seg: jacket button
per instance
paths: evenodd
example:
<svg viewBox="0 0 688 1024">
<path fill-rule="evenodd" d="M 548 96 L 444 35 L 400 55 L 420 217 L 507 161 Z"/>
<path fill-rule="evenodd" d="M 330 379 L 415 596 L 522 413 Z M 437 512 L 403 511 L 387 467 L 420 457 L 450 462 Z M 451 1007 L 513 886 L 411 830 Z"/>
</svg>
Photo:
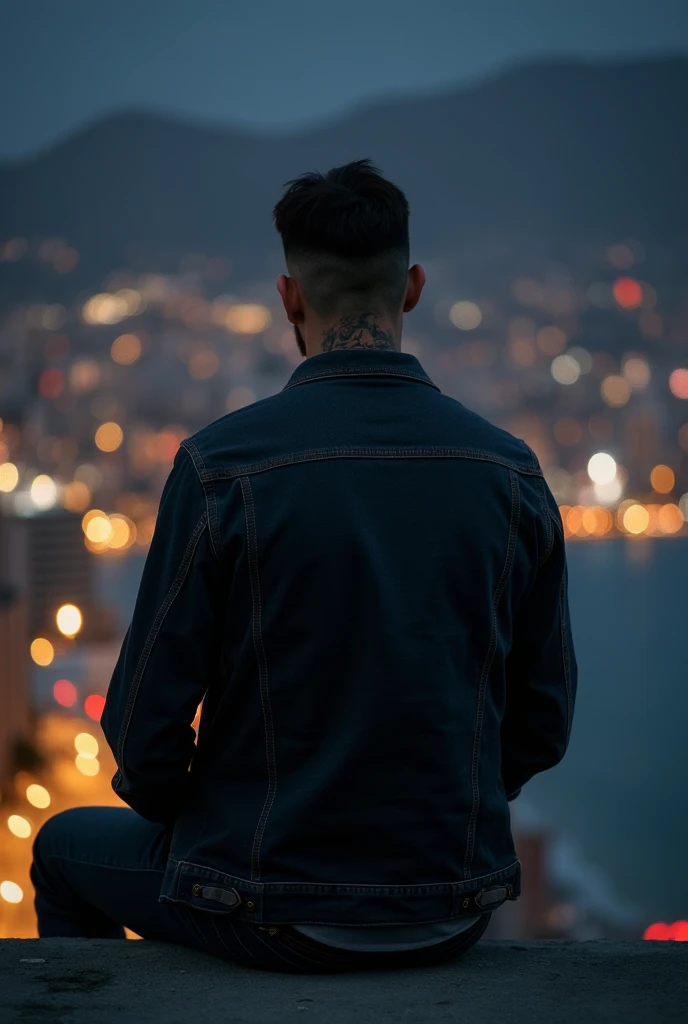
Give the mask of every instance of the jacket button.
<svg viewBox="0 0 688 1024">
<path fill-rule="evenodd" d="M 466 897 L 463 901 L 462 905 L 464 909 L 468 908 L 470 904 L 470 899 Z"/>
<path fill-rule="evenodd" d="M 202 888 L 199 884 L 195 884 L 192 889 L 192 894 L 195 896 L 201 896 L 202 892 Z"/>
<path fill-rule="evenodd" d="M 246 905 L 247 910 L 251 912 L 256 910 L 256 905 L 253 901 L 249 900 L 247 900 L 245 905 Z"/>
</svg>

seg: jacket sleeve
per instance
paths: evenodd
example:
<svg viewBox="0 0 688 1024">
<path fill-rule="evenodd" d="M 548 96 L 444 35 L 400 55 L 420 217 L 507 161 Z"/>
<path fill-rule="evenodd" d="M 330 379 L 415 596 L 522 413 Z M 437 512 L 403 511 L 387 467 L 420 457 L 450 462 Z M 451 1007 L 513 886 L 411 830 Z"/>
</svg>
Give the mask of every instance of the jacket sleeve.
<svg viewBox="0 0 688 1024">
<path fill-rule="evenodd" d="M 549 552 L 539 568 L 532 587 L 515 616 L 512 646 L 506 662 L 506 707 L 501 729 L 502 777 L 508 800 L 512 800 L 533 776 L 554 766 L 561 761 L 568 747 L 577 685 L 577 668 L 572 640 L 567 588 L 567 571 L 564 535 L 560 515 L 554 499 L 547 488 L 547 533 L 552 537 Z"/>
<path fill-rule="evenodd" d="M 143 817 L 156 822 L 171 824 L 185 795 L 194 748 L 193 718 L 219 662 L 219 630 L 221 605 L 220 574 L 210 534 L 204 490 L 187 449 L 181 447 L 163 491 L 154 535 L 145 564 L 133 616 L 110 684 L 101 723 L 107 741 L 116 759 L 117 771 L 111 782 L 116 793 Z"/>
</svg>

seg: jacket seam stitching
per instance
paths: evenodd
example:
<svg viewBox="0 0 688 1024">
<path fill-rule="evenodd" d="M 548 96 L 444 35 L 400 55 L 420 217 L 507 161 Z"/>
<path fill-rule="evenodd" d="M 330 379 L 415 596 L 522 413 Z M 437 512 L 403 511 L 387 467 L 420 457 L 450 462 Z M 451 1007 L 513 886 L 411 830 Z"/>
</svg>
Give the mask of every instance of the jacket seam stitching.
<svg viewBox="0 0 688 1024">
<path fill-rule="evenodd" d="M 146 638 L 130 687 L 124 712 L 117 748 L 118 775 L 121 779 L 124 762 L 124 747 L 135 703 L 143 676 L 145 672 L 150 654 L 169 610 L 181 589 L 193 559 L 197 545 L 207 524 L 207 512 L 203 512 L 190 538 L 176 574 Z"/>
<path fill-rule="evenodd" d="M 537 486 L 541 508 L 544 517 L 547 540 L 547 545 L 545 554 L 541 556 L 538 562 L 538 567 L 541 567 L 547 560 L 552 552 L 554 543 L 553 520 L 552 513 L 547 502 L 544 487 L 544 480 L 540 476 L 537 480 Z"/>
<path fill-rule="evenodd" d="M 544 519 L 547 542 L 546 551 L 538 560 L 538 568 L 540 568 L 547 560 L 551 554 L 554 546 L 554 534 L 553 525 L 556 521 L 553 513 L 546 498 L 544 477 L 541 470 L 535 453 L 530 446 L 523 442 L 524 446 L 529 454 L 532 465 L 536 471 L 536 485 L 541 509 Z"/>
<path fill-rule="evenodd" d="M 485 698 L 488 680 L 497 645 L 497 608 L 511 573 L 514 559 L 520 515 L 520 488 L 517 474 L 510 469 L 511 500 L 509 532 L 506 555 L 501 575 L 493 596 L 490 640 L 484 661 L 479 683 L 471 767 L 471 780 L 473 799 L 468 828 L 464 864 L 464 876 L 470 878 L 475 841 L 475 833 L 480 802 L 479 781 L 479 761 Z"/>
<path fill-rule="evenodd" d="M 221 546 L 219 539 L 219 521 L 216 496 L 213 478 L 208 475 L 201 453 L 195 444 L 190 439 L 186 439 L 179 444 L 191 458 L 204 494 L 211 546 L 215 560 L 219 563 Z"/>
<path fill-rule="evenodd" d="M 259 689 L 264 722 L 268 779 L 268 788 L 264 803 L 254 836 L 251 857 L 251 880 L 260 881 L 260 848 L 268 817 L 274 801 L 277 785 L 277 771 L 275 754 L 274 727 L 268 680 L 267 660 L 262 633 L 262 611 L 259 574 L 257 560 L 258 550 L 254 500 L 250 480 L 246 477 L 241 477 L 241 483 L 246 522 L 248 563 L 252 602 L 252 634 L 258 669 Z"/>
<path fill-rule="evenodd" d="M 347 448 L 333 448 L 331 449 L 316 449 L 265 459 L 247 466 L 203 471 L 203 480 L 218 480 L 245 477 L 274 469 L 305 462 L 344 458 L 410 458 L 467 459 L 491 462 L 502 466 L 514 472 L 531 476 L 542 476 L 539 469 L 521 466 L 510 460 L 479 449 L 430 448 L 393 449 Z"/>
<path fill-rule="evenodd" d="M 554 532 L 558 533 L 564 542 L 563 526 L 560 515 L 559 517 L 548 507 L 548 515 L 553 529 L 552 538 L 552 549 L 554 545 Z"/>
<path fill-rule="evenodd" d="M 567 713 L 564 751 L 568 750 L 572 721 L 572 697 L 570 681 L 570 668 L 568 644 L 568 639 L 566 633 L 566 608 L 565 575 L 562 575 L 559 594 L 559 608 L 560 630 L 564 678 L 566 693 L 566 705 Z"/>
<path fill-rule="evenodd" d="M 219 520 L 216 495 L 214 481 L 209 480 L 206 487 L 206 482 L 202 481 L 205 492 L 209 526 L 209 534 L 214 555 L 217 562 L 220 560 L 221 542 L 219 536 Z"/>
</svg>

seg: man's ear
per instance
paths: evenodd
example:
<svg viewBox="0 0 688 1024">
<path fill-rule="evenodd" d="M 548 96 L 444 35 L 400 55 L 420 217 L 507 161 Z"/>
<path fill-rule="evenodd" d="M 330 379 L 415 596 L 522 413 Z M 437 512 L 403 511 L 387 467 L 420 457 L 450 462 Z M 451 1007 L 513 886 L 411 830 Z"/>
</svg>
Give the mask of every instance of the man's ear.
<svg viewBox="0 0 688 1024">
<path fill-rule="evenodd" d="M 403 312 L 410 312 L 417 304 L 419 300 L 426 281 L 426 276 L 423 268 L 420 264 L 415 264 L 410 268 L 408 272 L 406 294 L 403 307 Z"/>
<path fill-rule="evenodd" d="M 295 278 L 282 274 L 277 277 L 276 284 L 279 293 L 289 322 L 294 325 L 299 324 L 304 322 L 304 317 L 303 302 L 299 283 Z"/>
</svg>

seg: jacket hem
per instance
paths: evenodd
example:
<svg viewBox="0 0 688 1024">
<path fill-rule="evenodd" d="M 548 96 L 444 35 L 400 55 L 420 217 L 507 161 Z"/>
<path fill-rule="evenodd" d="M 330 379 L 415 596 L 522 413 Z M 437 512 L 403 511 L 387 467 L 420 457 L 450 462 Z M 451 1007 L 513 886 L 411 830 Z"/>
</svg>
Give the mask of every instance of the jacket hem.
<svg viewBox="0 0 688 1024">
<path fill-rule="evenodd" d="M 258 882 L 188 861 L 170 859 L 164 878 L 158 902 L 184 903 L 203 912 L 222 914 L 231 913 L 236 919 L 256 924 L 320 924 L 327 925 L 420 924 L 444 921 L 491 911 L 506 901 L 517 899 L 521 891 L 521 866 L 518 860 L 501 869 L 479 876 L 454 882 L 411 885 Z"/>
</svg>

